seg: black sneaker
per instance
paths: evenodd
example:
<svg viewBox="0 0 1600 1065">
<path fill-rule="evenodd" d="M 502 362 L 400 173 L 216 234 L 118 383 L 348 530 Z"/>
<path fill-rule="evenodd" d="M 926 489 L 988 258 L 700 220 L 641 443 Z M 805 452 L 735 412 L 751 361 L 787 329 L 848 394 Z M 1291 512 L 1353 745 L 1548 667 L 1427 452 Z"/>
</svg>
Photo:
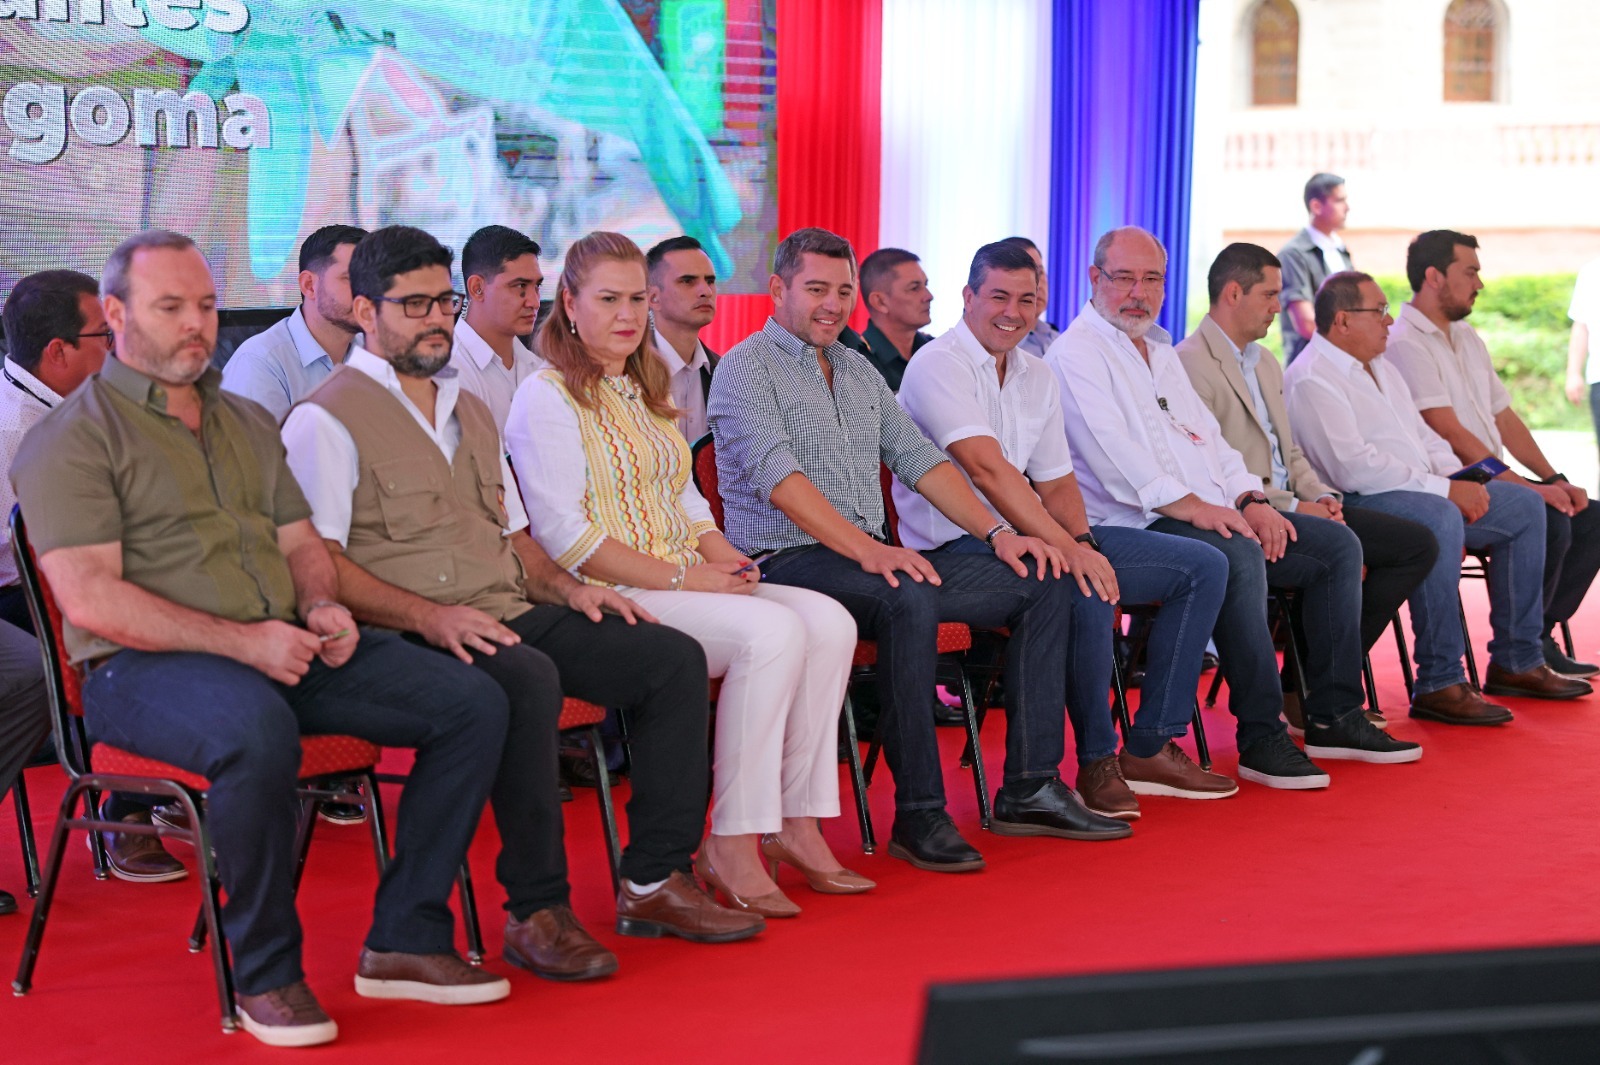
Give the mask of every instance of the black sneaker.
<svg viewBox="0 0 1600 1065">
<path fill-rule="evenodd" d="M 0 915 L 6 915 L 15 913 L 18 907 L 15 897 L 7 891 L 0 890 Z"/>
<path fill-rule="evenodd" d="M 1553 671 L 1570 677 L 1587 678 L 1600 674 L 1600 666 L 1577 661 L 1567 656 L 1561 649 L 1552 636 L 1546 634 L 1543 638 L 1543 654 L 1545 662 Z"/>
<path fill-rule="evenodd" d="M 1421 744 L 1396 739 L 1371 724 L 1364 712 L 1357 710 L 1332 723 L 1308 722 L 1305 740 L 1305 754 L 1321 758 L 1350 760 L 1383 764 L 1415 762 L 1423 756 Z"/>
<path fill-rule="evenodd" d="M 1308 790 L 1328 787 L 1331 781 L 1328 775 L 1321 770 L 1295 745 L 1286 732 L 1277 732 L 1252 744 L 1239 754 L 1238 775 L 1243 779 L 1269 787 L 1288 790 Z"/>
<path fill-rule="evenodd" d="M 1050 836 L 1075 840 L 1096 841 L 1125 838 L 1133 833 L 1131 827 L 1123 821 L 1090 811 L 1073 791 L 1058 779 L 1049 779 L 1024 798 L 1017 798 L 1003 786 L 996 795 L 990 830 L 999 835 L 1016 836 Z"/>
<path fill-rule="evenodd" d="M 888 855 L 905 861 L 920 869 L 937 872 L 959 872 L 981 870 L 986 866 L 981 854 L 962 837 L 945 811 L 939 809 L 897 811 L 888 848 Z"/>
</svg>

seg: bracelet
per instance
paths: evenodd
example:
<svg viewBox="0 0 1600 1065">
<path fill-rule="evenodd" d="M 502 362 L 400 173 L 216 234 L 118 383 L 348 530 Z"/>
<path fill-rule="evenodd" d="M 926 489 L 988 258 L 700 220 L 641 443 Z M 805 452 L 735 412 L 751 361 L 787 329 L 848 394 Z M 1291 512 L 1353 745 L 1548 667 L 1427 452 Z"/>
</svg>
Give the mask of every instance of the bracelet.
<svg viewBox="0 0 1600 1065">
<path fill-rule="evenodd" d="M 675 574 L 671 579 L 667 587 L 668 591 L 678 591 L 682 589 L 686 577 L 687 567 L 685 563 L 680 562 L 677 566 Z"/>
<path fill-rule="evenodd" d="M 990 529 L 984 537 L 984 543 L 988 546 L 993 547 L 993 542 L 996 536 L 1003 532 L 1010 532 L 1016 535 L 1016 530 L 1007 522 L 1001 521 Z"/>
<path fill-rule="evenodd" d="M 1237 501 L 1236 506 L 1237 510 L 1242 514 L 1246 507 L 1253 504 L 1271 505 L 1270 500 L 1264 493 L 1258 492 L 1248 492 Z"/>
</svg>

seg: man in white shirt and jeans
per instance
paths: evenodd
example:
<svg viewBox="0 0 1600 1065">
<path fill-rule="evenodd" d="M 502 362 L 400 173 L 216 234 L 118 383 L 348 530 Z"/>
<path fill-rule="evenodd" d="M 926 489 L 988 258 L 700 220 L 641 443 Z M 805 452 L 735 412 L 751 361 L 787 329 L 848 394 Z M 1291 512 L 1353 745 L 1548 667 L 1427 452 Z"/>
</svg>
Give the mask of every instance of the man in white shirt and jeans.
<svg viewBox="0 0 1600 1065">
<path fill-rule="evenodd" d="M 707 432 L 706 405 L 711 379 L 720 357 L 702 342 L 699 334 L 715 320 L 717 294 L 715 268 L 698 240 L 685 235 L 661 241 L 647 251 L 648 297 L 654 331 L 654 351 L 669 371 L 672 403 L 681 412 L 676 423 L 691 446 Z"/>
<path fill-rule="evenodd" d="M 1450 477 L 1461 465 L 1449 445 L 1422 420 L 1403 378 L 1382 357 L 1392 322 L 1382 291 L 1368 274 L 1346 272 L 1329 277 L 1316 297 L 1317 336 L 1285 374 L 1286 405 L 1301 448 L 1328 484 L 1344 492 L 1346 507 L 1370 507 L 1429 526 L 1439 544 L 1438 560 L 1410 600 L 1417 670 L 1410 715 L 1451 724 L 1484 725 L 1508 723 L 1513 717 L 1505 707 L 1485 701 L 1466 681 L 1461 659 L 1465 647 L 1458 618 L 1460 566 L 1464 546 L 1491 550 L 1488 573 L 1493 634 L 1483 692 L 1556 699 L 1570 699 L 1592 691 L 1587 683 L 1556 674 L 1544 663 L 1540 643 L 1545 505 L 1528 487 L 1495 480 L 1485 484 Z"/>
<path fill-rule="evenodd" d="M 1021 349 L 1038 312 L 1039 269 L 1025 249 L 1004 240 L 977 250 L 963 294 L 964 314 L 955 327 L 924 345 L 907 366 L 896 399 L 921 429 L 948 453 L 996 518 L 1059 548 L 1082 594 L 1094 594 L 1109 602 L 1160 603 L 1150 634 L 1149 669 L 1140 706 L 1120 755 L 1103 684 L 1104 661 L 1111 652 L 1111 633 L 1075 632 L 1069 646 L 1067 699 L 1078 755 L 1077 789 L 1089 810 L 1130 821 L 1141 816 L 1136 794 L 1215 800 L 1237 793 L 1236 782 L 1201 769 L 1172 741 L 1185 733 L 1190 718 L 1205 645 L 1223 600 L 1225 558 L 1207 545 L 1129 528 L 1089 525 L 1065 434 L 1058 382 L 1041 359 Z M 916 492 L 896 481 L 892 486 L 902 543 L 916 550 L 957 553 L 988 551 Z"/>
<path fill-rule="evenodd" d="M 1229 706 L 1238 722 L 1239 776 L 1256 783 L 1289 790 L 1326 787 L 1330 779 L 1306 755 L 1382 762 L 1414 760 L 1416 745 L 1397 745 L 1364 717 L 1359 630 L 1362 552 L 1354 533 L 1334 521 L 1276 511 L 1193 387 L 1166 334 L 1154 329 L 1164 292 L 1167 253 L 1155 236 L 1133 226 L 1105 233 L 1096 245 L 1090 276 L 1093 299 L 1049 350 L 1045 359 L 1061 381 L 1066 430 L 1090 520 L 1201 540 L 1228 556 L 1227 590 L 1213 635 L 1229 687 Z M 1265 610 L 1269 586 L 1296 590 L 1308 638 L 1305 659 L 1306 754 L 1287 735 L 1277 660 Z"/>
<path fill-rule="evenodd" d="M 520 338 L 532 333 L 540 305 L 540 289 L 544 279 L 538 260 L 541 246 L 521 233 L 504 226 L 490 225 L 477 230 L 463 246 L 461 268 L 469 299 L 463 320 L 457 323 L 449 366 L 456 371 L 460 387 L 477 396 L 489 407 L 497 429 L 503 436 L 511 402 L 519 385 L 545 365 Z"/>
<path fill-rule="evenodd" d="M 1546 502 L 1543 639 L 1544 662 L 1557 672 L 1582 678 L 1600 674 L 1600 666 L 1574 661 L 1558 648 L 1550 632 L 1575 614 L 1600 569 L 1600 507 L 1591 506 L 1587 494 L 1555 469 L 1512 404 L 1511 397 L 1498 376 L 1484 340 L 1467 321 L 1482 285 L 1476 237 L 1444 229 L 1419 234 L 1407 249 L 1407 276 L 1414 294 L 1391 329 L 1385 361 L 1402 375 L 1425 422 L 1449 444 L 1462 465 L 1470 465 L 1490 456 L 1502 460 L 1507 452 L 1538 479 L 1532 481 L 1506 469 L 1497 479 L 1529 487 Z"/>
</svg>

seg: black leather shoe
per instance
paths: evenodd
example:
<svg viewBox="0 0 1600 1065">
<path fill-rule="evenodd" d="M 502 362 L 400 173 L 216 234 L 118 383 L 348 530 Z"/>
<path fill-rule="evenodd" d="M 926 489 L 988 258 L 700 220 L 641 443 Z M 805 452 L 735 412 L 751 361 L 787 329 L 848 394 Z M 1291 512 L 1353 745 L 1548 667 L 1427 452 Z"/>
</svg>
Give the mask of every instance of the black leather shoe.
<svg viewBox="0 0 1600 1065">
<path fill-rule="evenodd" d="M 1550 635 L 1544 635 L 1543 640 L 1543 654 L 1545 662 L 1554 672 L 1567 676 L 1584 679 L 1600 675 L 1600 666 L 1577 661 L 1567 656 Z"/>
<path fill-rule="evenodd" d="M 15 913 L 17 909 L 17 903 L 15 897 L 7 891 L 0 890 L 0 915 L 5 915 Z"/>
<path fill-rule="evenodd" d="M 935 696 L 932 705 L 935 724 L 940 727 L 964 727 L 966 722 L 966 714 L 960 706 L 949 706 Z"/>
<path fill-rule="evenodd" d="M 945 810 L 897 811 L 887 854 L 905 861 L 920 869 L 937 872 L 960 872 L 982 870 L 986 864 L 980 853 L 963 839 Z"/>
<path fill-rule="evenodd" d="M 1095 841 L 1124 838 L 1132 834 L 1132 828 L 1126 822 L 1094 813 L 1086 808 L 1076 794 L 1059 779 L 1050 779 L 1025 799 L 1012 797 L 1003 786 L 996 796 L 990 829 L 997 834 L 1011 836 L 1052 836 L 1069 839 Z"/>
</svg>

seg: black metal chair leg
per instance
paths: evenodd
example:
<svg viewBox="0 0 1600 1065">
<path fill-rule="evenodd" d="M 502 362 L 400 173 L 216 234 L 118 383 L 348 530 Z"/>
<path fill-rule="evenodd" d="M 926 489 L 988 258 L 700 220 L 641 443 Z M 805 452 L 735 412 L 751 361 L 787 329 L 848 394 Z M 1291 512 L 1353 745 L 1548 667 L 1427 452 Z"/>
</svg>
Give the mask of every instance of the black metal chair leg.
<svg viewBox="0 0 1600 1065">
<path fill-rule="evenodd" d="M 1481 685 L 1463 601 L 1458 594 L 1458 610 L 1465 653 L 1465 662 L 1470 684 L 1475 689 L 1481 691 Z"/>
<path fill-rule="evenodd" d="M 1209 709 L 1215 707 L 1224 680 L 1223 673 L 1220 667 L 1215 671 L 1205 699 L 1205 707 Z"/>
<path fill-rule="evenodd" d="M 104 881 L 110 879 L 110 866 L 109 857 L 102 835 L 93 830 L 90 834 L 90 845 L 94 879 Z M 86 794 L 87 807 L 95 816 L 99 816 L 103 797 L 99 789 L 87 789 Z"/>
<path fill-rule="evenodd" d="M 869 854 L 875 853 L 875 840 L 867 797 L 867 784 L 863 771 L 853 710 L 853 704 L 847 689 L 840 717 L 840 728 L 844 736 L 847 764 L 850 772 L 851 784 L 854 796 L 863 852 Z"/>
<path fill-rule="evenodd" d="M 597 792 L 610 873 L 614 894 L 620 894 L 621 888 L 620 866 L 621 850 L 614 804 L 601 736 L 597 727 L 590 727 L 589 732 L 589 758 L 597 783 Z"/>
<path fill-rule="evenodd" d="M 981 828 L 987 829 L 991 828 L 992 812 L 992 803 L 988 790 L 985 768 L 981 753 L 980 722 L 970 682 L 965 669 L 957 667 L 957 672 L 968 737 L 968 743 L 972 753 L 971 762 L 980 815 Z"/>
<path fill-rule="evenodd" d="M 208 830 L 203 820 L 197 801 L 187 793 L 181 793 L 175 797 L 188 816 L 194 840 L 202 898 L 202 915 L 206 931 L 209 935 L 221 1016 L 221 1027 L 225 1033 L 237 1030 L 238 1022 L 234 997 L 234 983 L 227 947 L 220 924 L 221 886 Z"/>
<path fill-rule="evenodd" d="M 880 701 L 880 706 L 878 718 L 875 724 L 863 769 L 865 783 L 870 786 L 876 765 L 879 759 L 883 742 L 884 728 L 888 716 L 892 711 Z"/>
<path fill-rule="evenodd" d="M 1414 696 L 1415 680 L 1410 657 L 1407 647 L 1399 614 L 1397 612 L 1392 623 L 1401 673 L 1408 699 Z"/>
<path fill-rule="evenodd" d="M 295 865 L 292 884 L 296 897 L 303 877 L 317 818 L 317 806 L 321 800 L 303 795 L 300 802 L 301 812 L 297 826 L 295 844 Z"/>
<path fill-rule="evenodd" d="M 1381 713 L 1378 698 L 1373 668 L 1369 654 L 1363 654 L 1362 664 L 1363 678 L 1368 702 L 1368 709 L 1375 713 Z"/>
<path fill-rule="evenodd" d="M 1122 734 L 1124 745 L 1128 742 L 1131 732 L 1131 719 L 1127 704 L 1126 685 L 1123 669 L 1115 654 L 1113 654 L 1112 667 L 1112 696 L 1114 713 Z"/>
<path fill-rule="evenodd" d="M 37 897 L 41 880 L 36 838 L 32 823 L 31 810 L 26 787 L 25 770 L 19 770 L 12 789 L 12 796 L 24 866 L 27 893 L 30 898 Z"/>
<path fill-rule="evenodd" d="M 24 995 L 30 990 L 32 977 L 37 961 L 48 916 L 58 881 L 68 835 L 75 822 L 74 812 L 78 801 L 87 789 L 75 782 L 65 791 L 53 832 L 42 879 L 16 974 L 12 985 L 15 995 Z"/>
<path fill-rule="evenodd" d="M 468 961 L 475 965 L 481 965 L 485 957 L 485 952 L 470 869 L 468 861 L 464 860 L 461 866 L 458 878 L 459 894 L 464 928 L 468 946 L 467 957 Z"/>
<path fill-rule="evenodd" d="M 1569 658 L 1575 658 L 1575 648 L 1570 623 L 1564 620 L 1557 623 L 1565 655 Z"/>
<path fill-rule="evenodd" d="M 1212 768 L 1212 761 L 1209 750 L 1209 746 L 1201 711 L 1200 702 L 1195 700 L 1191 731 L 1196 747 L 1198 762 L 1201 768 L 1209 772 Z"/>
<path fill-rule="evenodd" d="M 386 869 L 389 861 L 388 836 L 379 783 L 376 773 L 370 771 L 363 777 L 367 800 L 365 805 L 368 815 L 369 830 L 373 844 L 376 865 L 380 877 Z"/>
</svg>

